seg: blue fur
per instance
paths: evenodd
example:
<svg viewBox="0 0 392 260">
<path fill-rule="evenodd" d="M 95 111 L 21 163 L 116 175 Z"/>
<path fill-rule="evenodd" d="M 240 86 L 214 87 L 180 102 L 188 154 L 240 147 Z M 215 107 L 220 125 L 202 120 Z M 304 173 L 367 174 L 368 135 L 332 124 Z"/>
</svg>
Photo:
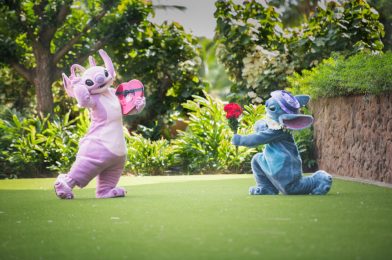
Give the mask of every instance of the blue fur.
<svg viewBox="0 0 392 260">
<path fill-rule="evenodd" d="M 265 144 L 263 152 L 255 154 L 251 162 L 252 170 L 256 182 L 256 186 L 250 187 L 249 192 L 252 195 L 274 195 L 280 192 L 284 194 L 314 194 L 321 195 L 325 194 L 329 191 L 332 184 L 332 177 L 327 173 L 323 171 L 318 171 L 310 176 L 302 176 L 302 161 L 291 132 L 283 129 L 274 130 L 269 128 L 266 120 L 261 120 L 255 123 L 255 133 L 250 135 L 243 136 L 236 134 L 233 137 L 232 142 L 234 145 L 251 147 Z M 280 117 L 285 114 L 276 101 L 269 99 L 266 103 L 266 109 L 268 118 L 278 122 Z M 306 104 L 310 99 L 305 97 L 298 101 L 302 104 Z"/>
</svg>

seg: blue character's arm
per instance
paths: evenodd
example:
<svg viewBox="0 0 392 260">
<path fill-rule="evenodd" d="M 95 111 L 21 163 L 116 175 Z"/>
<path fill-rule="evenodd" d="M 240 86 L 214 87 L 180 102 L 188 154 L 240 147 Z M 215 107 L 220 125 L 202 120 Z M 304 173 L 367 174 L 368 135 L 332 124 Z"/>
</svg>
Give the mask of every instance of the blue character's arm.
<svg viewBox="0 0 392 260">
<path fill-rule="evenodd" d="M 234 145 L 251 147 L 269 143 L 282 137 L 286 134 L 281 130 L 273 130 L 268 128 L 266 124 L 263 120 L 257 121 L 254 128 L 256 133 L 254 134 L 244 136 L 236 134 L 233 137 L 232 142 Z"/>
<path fill-rule="evenodd" d="M 273 131 L 271 130 L 267 132 L 266 131 L 244 136 L 236 134 L 234 135 L 232 139 L 232 143 L 237 146 L 243 146 L 252 147 L 260 145 L 269 143 L 280 138 L 283 135 L 280 133 L 273 133 L 276 132 L 282 132 L 281 130 L 277 131 Z"/>
</svg>

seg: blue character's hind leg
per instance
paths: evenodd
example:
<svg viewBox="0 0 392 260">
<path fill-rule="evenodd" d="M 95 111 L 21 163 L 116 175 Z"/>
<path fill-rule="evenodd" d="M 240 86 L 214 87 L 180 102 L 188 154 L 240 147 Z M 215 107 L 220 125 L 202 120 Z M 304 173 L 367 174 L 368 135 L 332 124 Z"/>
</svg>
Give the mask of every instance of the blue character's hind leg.
<svg viewBox="0 0 392 260">
<path fill-rule="evenodd" d="M 250 187 L 249 190 L 249 194 L 252 195 L 275 195 L 279 193 L 279 192 L 274 186 L 268 178 L 260 166 L 258 159 L 263 154 L 261 153 L 257 153 L 252 159 L 251 164 L 253 175 L 255 179 L 257 186 Z"/>
<path fill-rule="evenodd" d="M 310 176 L 303 176 L 296 182 L 291 184 L 289 188 L 286 190 L 287 194 L 304 194 L 323 195 L 327 193 L 330 189 L 332 185 L 332 176 L 326 172 L 321 170 L 316 172 Z"/>
</svg>

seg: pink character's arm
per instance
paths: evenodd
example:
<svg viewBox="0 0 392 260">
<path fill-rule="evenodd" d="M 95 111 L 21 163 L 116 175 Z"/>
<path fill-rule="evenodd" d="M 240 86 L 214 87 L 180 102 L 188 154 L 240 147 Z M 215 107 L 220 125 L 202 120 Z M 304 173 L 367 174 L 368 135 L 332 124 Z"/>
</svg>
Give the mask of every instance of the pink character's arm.
<svg viewBox="0 0 392 260">
<path fill-rule="evenodd" d="M 91 108 L 95 106 L 95 103 L 90 94 L 87 88 L 83 85 L 75 85 L 74 89 L 73 89 L 75 97 L 77 100 L 78 104 L 80 107 L 84 107 Z"/>
</svg>

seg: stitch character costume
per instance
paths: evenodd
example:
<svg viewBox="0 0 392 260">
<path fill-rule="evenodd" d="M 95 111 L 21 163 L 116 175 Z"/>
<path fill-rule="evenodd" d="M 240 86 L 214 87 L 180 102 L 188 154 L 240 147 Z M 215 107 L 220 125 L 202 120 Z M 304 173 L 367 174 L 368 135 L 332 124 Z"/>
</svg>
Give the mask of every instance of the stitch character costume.
<svg viewBox="0 0 392 260">
<path fill-rule="evenodd" d="M 249 188 L 250 195 L 274 195 L 280 192 L 284 194 L 314 194 L 321 195 L 325 194 L 330 190 L 332 183 L 332 177 L 324 171 L 318 171 L 310 176 L 302 176 L 302 162 L 298 150 L 291 133 L 285 129 L 294 130 L 299 130 L 310 126 L 313 122 L 313 116 L 300 114 L 298 110 L 309 102 L 310 97 L 305 95 L 292 96 L 289 92 L 279 90 L 271 93 L 271 98 L 267 100 L 265 105 L 266 109 L 266 119 L 259 120 L 255 125 L 255 134 L 244 136 L 235 134 L 232 140 L 232 144 L 250 147 L 264 144 L 265 146 L 263 153 L 258 153 L 252 158 L 251 165 L 253 174 L 257 185 Z"/>
<path fill-rule="evenodd" d="M 126 159 L 126 145 L 123 130 L 121 105 L 119 99 L 116 95 L 114 89 L 109 87 L 113 84 L 116 74 L 111 60 L 104 50 L 98 51 L 104 62 L 105 66 L 96 66 L 95 60 L 89 56 L 90 68 L 86 69 L 77 64 L 71 65 L 71 74 L 69 78 L 63 73 L 63 83 L 68 96 L 75 97 L 80 107 L 88 108 L 90 113 L 91 123 L 88 132 L 79 142 L 79 150 L 70 171 L 66 174 L 60 174 L 57 179 L 54 186 L 57 196 L 62 199 L 71 199 L 74 197 L 72 191 L 74 186 L 84 187 L 95 177 L 97 177 L 96 198 L 124 197 L 126 192 L 124 188 L 116 187 L 123 170 Z M 137 97 L 135 101 L 135 109 L 131 114 L 139 113 L 145 106 L 145 97 Z M 82 76 L 76 75 L 75 69 L 82 71 Z"/>
</svg>

